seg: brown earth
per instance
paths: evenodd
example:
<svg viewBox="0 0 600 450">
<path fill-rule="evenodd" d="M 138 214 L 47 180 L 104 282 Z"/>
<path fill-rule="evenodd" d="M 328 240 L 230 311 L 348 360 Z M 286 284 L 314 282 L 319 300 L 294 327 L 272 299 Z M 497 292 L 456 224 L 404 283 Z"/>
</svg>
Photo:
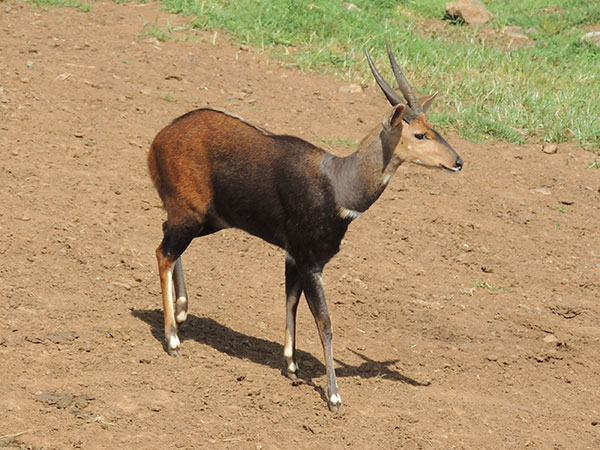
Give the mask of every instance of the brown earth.
<svg viewBox="0 0 600 450">
<path fill-rule="evenodd" d="M 414 166 L 401 167 L 381 199 L 350 228 L 339 255 L 326 267 L 325 282 L 335 333 L 334 347 L 344 412 L 340 417 L 330 414 L 323 399 L 324 365 L 316 329 L 305 302 L 300 306 L 298 343 L 305 382 L 297 386 L 281 375 L 284 326 L 283 252 L 233 229 L 196 241 L 184 256 L 192 313 L 181 331 L 183 360 L 172 359 L 163 351 L 161 302 L 154 250 L 159 243 L 164 213 L 148 178 L 145 157 L 153 136 L 174 117 L 206 104 L 226 109 L 272 131 L 296 134 L 316 143 L 362 138 L 381 118 L 387 102 L 374 86 L 358 94 L 339 92 L 343 82 L 321 75 L 302 73 L 228 41 L 222 33 L 180 34 L 194 40 L 161 42 L 140 35 L 145 23 L 174 26 L 188 19 L 160 13 L 157 5 L 94 3 L 89 14 L 72 9 L 41 9 L 13 0 L 0 2 L 0 253 L 3 262 L 0 271 L 0 446 L 9 448 L 82 449 L 261 448 L 485 448 L 600 449 L 600 309 L 598 303 L 600 272 L 600 170 L 586 167 L 595 156 L 574 146 L 560 145 L 557 154 L 542 154 L 539 144 L 520 147 L 498 142 L 470 143 L 452 135 L 447 136 L 467 164 L 461 174 L 451 175 Z"/>
</svg>

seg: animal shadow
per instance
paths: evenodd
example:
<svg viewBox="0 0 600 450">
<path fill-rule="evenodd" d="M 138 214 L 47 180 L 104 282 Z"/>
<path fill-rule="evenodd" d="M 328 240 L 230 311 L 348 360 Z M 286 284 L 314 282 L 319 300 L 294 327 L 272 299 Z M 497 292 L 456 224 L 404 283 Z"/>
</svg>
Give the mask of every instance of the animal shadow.
<svg viewBox="0 0 600 450">
<path fill-rule="evenodd" d="M 235 358 L 244 359 L 281 371 L 283 367 L 283 345 L 260 338 L 241 333 L 219 323 L 213 319 L 189 314 L 187 319 L 179 329 L 179 336 L 181 341 L 192 340 L 208 345 L 221 352 Z M 428 386 L 430 383 L 422 383 L 403 375 L 391 368 L 399 360 L 391 360 L 379 362 L 371 359 L 353 350 L 348 349 L 365 361 L 356 367 L 336 359 L 338 366 L 336 373 L 338 377 L 358 377 L 366 379 L 377 377 L 409 384 L 413 386 Z M 321 361 L 312 355 L 301 350 L 296 350 L 297 358 L 303 381 L 310 385 L 318 391 L 325 397 L 322 388 L 312 383 L 312 378 L 319 377 L 325 374 L 325 366 Z M 132 315 L 150 325 L 150 330 L 154 338 L 164 346 L 163 325 L 163 312 L 157 308 L 152 310 L 133 310 Z"/>
</svg>

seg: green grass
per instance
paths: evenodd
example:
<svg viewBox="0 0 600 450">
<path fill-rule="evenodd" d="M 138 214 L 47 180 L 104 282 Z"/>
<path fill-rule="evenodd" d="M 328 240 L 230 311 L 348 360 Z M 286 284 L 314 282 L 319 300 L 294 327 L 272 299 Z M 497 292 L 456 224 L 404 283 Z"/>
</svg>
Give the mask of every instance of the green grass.
<svg viewBox="0 0 600 450">
<path fill-rule="evenodd" d="M 488 290 L 489 291 L 496 292 L 498 291 L 505 292 L 509 293 L 511 291 L 509 289 L 502 287 L 495 286 L 481 279 L 475 279 L 473 283 L 473 286 L 477 288 L 483 288 Z"/>
<path fill-rule="evenodd" d="M 568 213 L 568 209 L 563 206 L 559 204 L 558 204 L 556 208 L 558 212 L 563 213 Z"/>
<path fill-rule="evenodd" d="M 252 45 L 304 71 L 325 71 L 352 82 L 374 84 L 364 56 L 364 49 L 369 49 L 382 73 L 389 79 L 391 74 L 384 50 L 386 38 L 390 42 L 398 60 L 416 90 L 422 94 L 440 91 L 440 96 L 429 115 L 437 127 L 450 127 L 466 138 L 477 141 L 490 137 L 516 143 L 547 141 L 552 142 L 575 142 L 597 153 L 600 149 L 600 48 L 580 40 L 586 25 L 600 24 L 600 0 L 487 0 L 484 5 L 495 15 L 492 23 L 476 27 L 443 21 L 445 0 L 353 0 L 360 10 L 348 11 L 341 0 L 160 0 L 167 11 L 191 16 L 190 27 L 198 29 L 224 29 L 240 42 Z M 533 45 L 529 48 L 511 48 L 502 36 L 503 28 L 515 24 L 529 30 Z M 28 0 L 40 6 L 68 6 L 89 12 L 91 4 L 74 0 Z M 141 34 L 162 40 L 173 39 L 173 30 L 146 23 Z"/>
<path fill-rule="evenodd" d="M 78 9 L 83 12 L 88 12 L 92 9 L 90 3 L 86 2 L 82 2 L 75 0 L 28 0 L 29 2 L 38 6 L 42 8 L 47 7 L 69 7 Z"/>
<path fill-rule="evenodd" d="M 594 159 L 594 161 L 586 165 L 587 168 L 590 169 L 600 169 L 600 161 L 596 159 Z"/>
<path fill-rule="evenodd" d="M 241 43 L 253 45 L 301 69 L 331 72 L 349 81 L 373 84 L 364 56 L 364 48 L 369 49 L 381 71 L 389 78 L 390 72 L 384 53 L 385 38 L 389 40 L 401 65 L 415 89 L 424 94 L 439 90 L 442 95 L 429 118 L 439 126 L 454 128 L 463 136 L 476 141 L 487 136 L 517 143 L 528 141 L 573 141 L 597 151 L 600 147 L 600 48 L 580 41 L 583 25 L 600 24 L 600 2 L 584 0 L 490 0 L 485 4 L 495 17 L 493 23 L 480 27 L 447 24 L 443 29 L 431 27 L 430 21 L 444 17 L 444 0 L 354 0 L 360 10 L 348 11 L 340 0 L 277 0 L 269 1 L 235 0 L 161 0 L 166 10 L 192 16 L 192 28 L 225 29 Z M 532 48 L 508 48 L 499 35 L 506 25 L 519 25 L 525 29 L 534 28 L 529 35 L 535 39 Z"/>
<path fill-rule="evenodd" d="M 143 27 L 141 33 L 137 36 L 142 37 L 153 37 L 160 41 L 175 40 L 185 40 L 189 39 L 189 35 L 187 33 L 183 35 L 177 34 L 174 33 L 185 31 L 189 31 L 188 27 L 183 27 L 181 26 L 173 27 L 169 21 L 164 28 L 158 25 L 157 20 L 153 23 L 143 20 Z"/>
<path fill-rule="evenodd" d="M 354 148 L 358 147 L 359 143 L 360 142 L 345 137 L 327 138 L 321 137 L 317 137 L 317 140 L 326 144 L 331 145 L 343 146 L 345 147 Z"/>
</svg>

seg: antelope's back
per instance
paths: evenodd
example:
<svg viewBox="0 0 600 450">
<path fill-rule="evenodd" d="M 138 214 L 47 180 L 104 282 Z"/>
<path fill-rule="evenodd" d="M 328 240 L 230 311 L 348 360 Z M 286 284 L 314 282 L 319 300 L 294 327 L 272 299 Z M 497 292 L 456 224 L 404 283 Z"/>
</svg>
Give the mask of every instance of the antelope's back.
<svg viewBox="0 0 600 450">
<path fill-rule="evenodd" d="M 323 199 L 323 190 L 330 190 L 320 169 L 320 162 L 326 152 L 297 137 L 275 135 L 228 113 L 211 109 L 200 109 L 183 115 L 159 132 L 152 143 L 148 157 L 150 174 L 168 213 L 170 222 L 189 220 L 191 214 L 201 220 L 212 213 L 231 226 L 243 229 L 277 245 L 283 245 L 274 235 L 282 233 L 283 221 L 299 214 L 306 215 L 307 207 L 319 209 L 317 203 Z"/>
</svg>

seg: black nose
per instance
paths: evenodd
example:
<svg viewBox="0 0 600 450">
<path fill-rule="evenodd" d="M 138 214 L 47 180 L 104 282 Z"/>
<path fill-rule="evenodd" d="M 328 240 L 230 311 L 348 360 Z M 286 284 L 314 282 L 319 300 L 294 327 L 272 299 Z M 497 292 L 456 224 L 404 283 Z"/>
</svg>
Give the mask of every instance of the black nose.
<svg viewBox="0 0 600 450">
<path fill-rule="evenodd" d="M 463 165 L 463 160 L 459 157 L 458 157 L 455 164 L 455 168 L 458 172 L 459 171 L 462 169 Z"/>
</svg>

